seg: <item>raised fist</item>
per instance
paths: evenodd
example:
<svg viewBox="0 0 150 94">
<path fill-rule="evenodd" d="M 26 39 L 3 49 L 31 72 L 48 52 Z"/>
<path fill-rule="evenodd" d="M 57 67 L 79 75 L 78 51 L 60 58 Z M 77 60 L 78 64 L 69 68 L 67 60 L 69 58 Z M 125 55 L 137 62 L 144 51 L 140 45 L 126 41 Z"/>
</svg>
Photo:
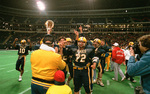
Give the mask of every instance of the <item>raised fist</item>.
<svg viewBox="0 0 150 94">
<path fill-rule="evenodd" d="M 30 42 L 30 39 L 26 40 L 29 42 Z"/>
<path fill-rule="evenodd" d="M 82 26 L 80 24 L 79 30 L 82 30 Z"/>
<path fill-rule="evenodd" d="M 74 28 L 74 31 L 75 35 L 79 35 L 78 30 L 77 32 Z"/>
<path fill-rule="evenodd" d="M 15 38 L 15 41 L 18 41 L 18 38 Z"/>
</svg>

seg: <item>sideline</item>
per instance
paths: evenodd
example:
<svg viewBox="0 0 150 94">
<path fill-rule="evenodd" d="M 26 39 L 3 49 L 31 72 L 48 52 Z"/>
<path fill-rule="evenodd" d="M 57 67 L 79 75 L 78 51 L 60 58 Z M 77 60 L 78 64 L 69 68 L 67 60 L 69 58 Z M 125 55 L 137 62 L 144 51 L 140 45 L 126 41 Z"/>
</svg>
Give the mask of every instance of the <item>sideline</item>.
<svg viewBox="0 0 150 94">
<path fill-rule="evenodd" d="M 107 85 L 110 85 L 110 83 L 108 79 L 107 81 Z"/>
<path fill-rule="evenodd" d="M 9 65 L 13 65 L 15 63 L 10 63 L 12 64 L 1 65 L 0 67 L 9 66 Z"/>
<path fill-rule="evenodd" d="M 1 65 L 0 68 L 2 67 L 2 68 L 6 66 L 13 65 L 15 65 L 15 63 L 10 63 L 12 64 Z M 28 62 L 30 62 L 30 60 L 25 61 Z"/>
<path fill-rule="evenodd" d="M 20 93 L 18 94 L 23 94 L 32 88 L 30 87 Z"/>
<path fill-rule="evenodd" d="M 0 68 L 0 70 L 6 69 L 4 68 Z"/>
<path fill-rule="evenodd" d="M 129 84 L 131 88 L 134 88 L 132 84 L 131 83 L 127 83 Z"/>
<path fill-rule="evenodd" d="M 7 72 L 11 72 L 16 70 L 14 69 L 12 70 L 7 71 Z"/>
</svg>

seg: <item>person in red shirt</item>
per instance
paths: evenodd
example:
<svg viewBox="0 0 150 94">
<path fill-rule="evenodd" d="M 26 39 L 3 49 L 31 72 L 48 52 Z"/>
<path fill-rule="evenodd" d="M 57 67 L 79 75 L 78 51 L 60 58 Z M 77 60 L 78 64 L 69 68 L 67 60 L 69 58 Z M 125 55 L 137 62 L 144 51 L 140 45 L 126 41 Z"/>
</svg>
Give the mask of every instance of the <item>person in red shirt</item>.
<svg viewBox="0 0 150 94">
<path fill-rule="evenodd" d="M 115 72 L 114 78 L 111 79 L 117 81 L 118 81 L 118 71 L 120 75 L 122 77 L 121 81 L 123 81 L 125 78 L 125 76 L 120 68 L 120 66 L 124 61 L 125 63 L 125 56 L 123 51 L 119 46 L 119 44 L 115 42 L 113 45 L 114 47 L 112 51 L 112 59 L 114 67 L 114 74 Z"/>
</svg>

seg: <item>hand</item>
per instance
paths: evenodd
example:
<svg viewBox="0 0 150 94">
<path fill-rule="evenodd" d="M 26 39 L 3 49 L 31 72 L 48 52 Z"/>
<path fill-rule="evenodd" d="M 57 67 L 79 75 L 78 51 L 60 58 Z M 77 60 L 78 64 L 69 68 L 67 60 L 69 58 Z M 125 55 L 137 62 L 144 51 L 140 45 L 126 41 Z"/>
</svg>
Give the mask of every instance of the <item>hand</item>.
<svg viewBox="0 0 150 94">
<path fill-rule="evenodd" d="M 77 37 L 79 35 L 78 30 L 77 32 L 74 28 L 74 32 Z"/>
<path fill-rule="evenodd" d="M 59 42 L 59 48 L 62 49 L 63 47 L 63 46 L 62 42 Z"/>
<path fill-rule="evenodd" d="M 59 42 L 59 45 L 60 49 L 65 48 L 65 41 L 61 42 Z"/>
<path fill-rule="evenodd" d="M 15 38 L 15 41 L 18 41 L 18 38 Z"/>
<path fill-rule="evenodd" d="M 130 49 L 130 54 L 131 56 L 135 56 L 135 54 L 133 48 Z"/>
<path fill-rule="evenodd" d="M 52 31 L 52 28 L 48 28 L 47 31 L 47 33 L 49 36 Z"/>
<path fill-rule="evenodd" d="M 79 30 L 81 31 L 82 30 L 82 26 L 80 24 Z"/>
<path fill-rule="evenodd" d="M 96 69 L 96 63 L 92 63 L 94 64 L 90 66 L 94 69 Z"/>
<path fill-rule="evenodd" d="M 30 43 L 31 42 L 30 39 L 26 40 Z"/>
<path fill-rule="evenodd" d="M 82 32 L 82 28 L 81 24 L 79 28 L 80 32 L 81 34 Z"/>
</svg>

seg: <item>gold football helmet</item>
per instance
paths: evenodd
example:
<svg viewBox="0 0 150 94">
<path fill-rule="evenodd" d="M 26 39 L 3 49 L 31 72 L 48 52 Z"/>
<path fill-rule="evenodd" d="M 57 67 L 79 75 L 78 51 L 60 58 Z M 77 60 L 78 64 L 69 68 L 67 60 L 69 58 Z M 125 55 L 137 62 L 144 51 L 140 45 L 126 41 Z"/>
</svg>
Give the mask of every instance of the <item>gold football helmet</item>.
<svg viewBox="0 0 150 94">
<path fill-rule="evenodd" d="M 70 38 L 66 38 L 67 43 L 68 42 L 72 42 L 72 39 Z"/>
<path fill-rule="evenodd" d="M 81 42 L 85 42 L 86 44 L 87 41 L 85 37 L 81 37 L 78 39 L 78 43 L 80 41 Z"/>
<path fill-rule="evenodd" d="M 134 42 L 129 42 L 130 47 L 131 46 L 134 45 Z"/>
<path fill-rule="evenodd" d="M 21 39 L 21 43 L 26 43 L 26 40 L 24 38 L 22 41 Z"/>
<path fill-rule="evenodd" d="M 100 45 L 101 41 L 101 40 L 97 38 L 96 39 L 95 38 L 93 42 L 98 42 Z"/>
</svg>

